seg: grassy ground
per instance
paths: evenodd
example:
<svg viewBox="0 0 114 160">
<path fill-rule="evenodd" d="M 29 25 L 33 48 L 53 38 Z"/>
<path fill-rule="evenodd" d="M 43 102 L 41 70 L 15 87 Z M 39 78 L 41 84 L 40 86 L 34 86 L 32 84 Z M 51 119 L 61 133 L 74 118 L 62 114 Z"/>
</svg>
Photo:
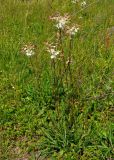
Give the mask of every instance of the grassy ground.
<svg viewBox="0 0 114 160">
<path fill-rule="evenodd" d="M 80 2 L 74 4 L 69 0 L 41 0 L 43 1 L 35 0 L 28 1 L 16 0 L 5 0 L 0 2 L 0 10 L 1 14 L 0 19 L 1 23 L 0 48 L 0 130 L 0 160 L 31 160 L 44 159 L 79 160 L 112 160 L 114 157 L 114 145 L 114 118 L 113 120 L 114 112 L 114 27 L 114 0 L 99 0 L 101 1 L 86 0 L 87 4 L 85 7 L 81 7 Z M 63 32 L 61 36 L 55 25 L 55 22 L 51 21 L 49 17 L 58 13 L 63 15 L 67 12 L 70 16 L 70 20 L 69 25 L 75 24 L 79 24 L 79 31 L 74 37 L 71 45 L 71 39 Z M 58 40 L 58 48 L 64 55 L 63 59 L 60 57 L 54 60 L 50 60 L 50 55 L 46 50 L 46 42 L 54 43 Z M 23 45 L 30 43 L 35 45 L 35 55 L 29 57 L 20 52 Z M 72 58 L 72 62 L 67 64 L 68 58 Z"/>
</svg>

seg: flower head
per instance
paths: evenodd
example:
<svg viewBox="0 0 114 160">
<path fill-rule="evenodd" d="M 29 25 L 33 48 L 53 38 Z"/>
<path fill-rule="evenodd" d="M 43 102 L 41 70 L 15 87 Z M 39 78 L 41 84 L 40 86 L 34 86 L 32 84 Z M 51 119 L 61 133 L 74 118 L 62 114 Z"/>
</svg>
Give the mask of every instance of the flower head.
<svg viewBox="0 0 114 160">
<path fill-rule="evenodd" d="M 79 2 L 79 0 L 72 0 L 71 2 L 75 4 Z"/>
<path fill-rule="evenodd" d="M 57 51 L 53 49 L 50 49 L 51 57 L 51 59 L 55 59 L 56 57 L 60 52 L 61 51 Z"/>
<path fill-rule="evenodd" d="M 71 37 L 75 35 L 79 30 L 79 27 L 74 25 L 74 27 L 73 25 L 70 29 L 70 27 L 68 28 L 66 33 L 70 35 Z"/>
<path fill-rule="evenodd" d="M 30 43 L 31 44 L 24 45 L 21 50 L 22 50 L 22 54 L 23 53 L 29 57 L 30 57 L 35 54 L 35 50 L 34 52 L 35 46 Z"/>
<path fill-rule="evenodd" d="M 67 22 L 68 24 L 69 19 L 69 15 L 67 14 L 63 15 L 65 16 L 56 15 L 58 16 L 50 17 L 51 20 L 54 20 L 58 23 L 55 25 L 58 29 L 62 29 L 63 30 L 66 24 Z"/>
<path fill-rule="evenodd" d="M 59 56 L 60 51 L 59 51 L 55 48 L 58 48 L 54 45 L 47 43 L 46 42 L 47 46 L 47 51 L 51 54 L 50 58 L 51 56 L 51 59 L 55 59 L 57 56 L 58 54 Z"/>
<path fill-rule="evenodd" d="M 84 2 L 81 2 L 81 6 L 84 7 L 86 6 L 86 1 L 82 1 Z"/>
<path fill-rule="evenodd" d="M 62 18 L 64 19 L 60 19 L 56 25 L 57 28 L 60 29 L 64 29 L 66 23 L 66 19 Z"/>
</svg>

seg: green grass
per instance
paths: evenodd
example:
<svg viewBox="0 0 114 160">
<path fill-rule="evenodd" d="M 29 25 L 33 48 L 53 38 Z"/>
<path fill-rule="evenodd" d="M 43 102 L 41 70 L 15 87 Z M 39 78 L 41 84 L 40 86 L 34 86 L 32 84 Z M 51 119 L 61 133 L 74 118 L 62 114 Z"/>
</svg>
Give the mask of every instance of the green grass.
<svg viewBox="0 0 114 160">
<path fill-rule="evenodd" d="M 114 30 L 111 32 L 109 44 L 107 38 L 108 28 L 112 28 L 114 25 L 114 0 L 100 0 L 95 3 L 91 0 L 86 1 L 88 7 L 82 9 L 79 4 L 73 5 L 70 0 L 41 0 L 43 1 L 35 0 L 28 1 L 16 0 L 5 0 L 0 2 L 0 13 L 1 11 L 0 22 L 1 31 L 0 40 L 0 160 L 22 160 L 26 159 L 31 160 L 43 159 L 62 160 L 113 160 L 114 156 L 114 118 L 113 120 L 114 112 Z M 69 47 L 70 42 L 69 37 L 63 34 L 62 37 L 62 47 L 60 41 L 58 47 L 63 49 L 66 63 L 69 53 L 71 52 L 73 59 L 69 69 L 65 70 L 63 61 L 57 59 L 54 63 L 50 60 L 50 55 L 46 50 L 45 42 L 49 41 L 55 43 L 57 30 L 54 23 L 48 18 L 54 14 L 59 13 L 63 16 L 65 12 L 69 14 L 71 18 L 70 24 L 79 24 L 80 29 L 73 40 L 73 47 Z M 35 51 L 36 54 L 31 57 L 28 57 L 20 52 L 23 45 L 30 43 L 36 46 Z"/>
</svg>

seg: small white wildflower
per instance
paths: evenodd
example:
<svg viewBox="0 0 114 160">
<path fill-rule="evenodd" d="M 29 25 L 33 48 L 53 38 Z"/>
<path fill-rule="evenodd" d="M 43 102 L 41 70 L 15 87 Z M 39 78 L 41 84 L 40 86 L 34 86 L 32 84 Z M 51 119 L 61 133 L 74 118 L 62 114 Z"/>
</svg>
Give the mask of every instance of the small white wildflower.
<svg viewBox="0 0 114 160">
<path fill-rule="evenodd" d="M 58 29 L 62 29 L 63 30 L 66 24 L 67 22 L 68 24 L 69 17 L 66 13 L 64 16 L 60 16 L 60 15 L 52 17 L 49 18 L 52 20 L 54 20 L 58 23 L 55 25 Z"/>
<path fill-rule="evenodd" d="M 79 30 L 79 27 L 74 26 L 70 28 L 67 30 L 67 32 L 70 36 L 74 36 Z"/>
<path fill-rule="evenodd" d="M 79 2 L 79 0 L 72 0 L 71 2 L 75 4 Z"/>
<path fill-rule="evenodd" d="M 71 58 L 69 56 L 68 59 L 66 62 L 67 65 L 73 62 Z"/>
<path fill-rule="evenodd" d="M 29 57 L 35 54 L 35 52 L 33 50 L 29 49 L 28 48 L 25 52 L 25 54 Z"/>
<path fill-rule="evenodd" d="M 34 49 L 36 48 L 34 48 L 35 46 L 31 44 L 27 44 L 29 45 L 24 45 L 22 49 L 22 52 L 29 57 L 33 56 L 35 53 Z"/>
<path fill-rule="evenodd" d="M 54 59 L 58 56 L 56 55 L 60 55 L 58 54 L 61 52 L 56 50 L 56 46 L 54 46 L 51 44 L 47 44 L 48 46 L 47 45 L 47 50 L 51 55 L 51 59 Z"/>
<path fill-rule="evenodd" d="M 56 25 L 57 28 L 60 29 L 64 29 L 65 25 L 67 21 L 64 19 L 60 19 Z"/>
<path fill-rule="evenodd" d="M 56 28 L 57 27 L 59 29 L 64 29 L 64 28 L 66 24 L 67 22 L 68 24 L 68 17 L 60 17 L 58 21 L 57 22 Z"/>
<path fill-rule="evenodd" d="M 55 59 L 60 52 L 61 51 L 57 51 L 54 49 L 50 49 L 51 59 Z"/>
<path fill-rule="evenodd" d="M 72 36 L 73 35 L 74 35 L 78 32 L 79 28 L 73 27 L 72 27 L 70 31 Z"/>
<path fill-rule="evenodd" d="M 83 1 L 81 4 L 82 7 L 85 7 L 86 5 L 86 1 Z"/>
</svg>

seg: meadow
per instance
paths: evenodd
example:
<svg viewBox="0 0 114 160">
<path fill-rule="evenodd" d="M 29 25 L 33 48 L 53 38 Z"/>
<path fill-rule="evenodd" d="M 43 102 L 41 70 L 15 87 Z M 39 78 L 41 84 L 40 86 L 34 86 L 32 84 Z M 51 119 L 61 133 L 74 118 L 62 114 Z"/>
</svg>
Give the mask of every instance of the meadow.
<svg viewBox="0 0 114 160">
<path fill-rule="evenodd" d="M 0 0 L 0 26 L 1 30 L 0 37 L 0 160 L 114 160 L 114 0 L 30 0 Z"/>
</svg>

